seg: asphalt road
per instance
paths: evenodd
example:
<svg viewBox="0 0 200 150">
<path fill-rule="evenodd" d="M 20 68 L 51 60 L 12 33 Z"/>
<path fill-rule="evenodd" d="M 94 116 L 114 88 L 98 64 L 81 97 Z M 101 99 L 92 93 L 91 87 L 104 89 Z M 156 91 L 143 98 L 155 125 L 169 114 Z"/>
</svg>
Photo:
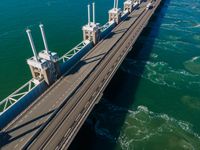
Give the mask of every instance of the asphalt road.
<svg viewBox="0 0 200 150">
<path fill-rule="evenodd" d="M 54 149 L 57 147 L 68 147 L 81 126 L 94 106 L 102 96 L 103 91 L 116 70 L 128 52 L 129 47 L 130 48 L 137 38 L 150 17 L 155 9 L 147 11 L 145 8 L 147 2 L 141 4 L 140 9 L 136 10 L 128 16 L 128 19 L 118 25 L 112 32 L 112 33 L 98 44 L 85 56 L 64 76 L 49 89 L 28 108 L 16 119 L 5 128 L 3 130 L 3 134 L 0 138 L 0 147 L 3 149 L 22 149 L 26 143 L 37 136 L 37 137 L 33 142 L 28 145 L 30 149 L 37 149 L 41 148 L 50 149 Z M 46 122 L 51 118 L 54 113 L 56 114 L 46 126 Z M 44 127 L 43 132 L 39 132 Z M 161 1 L 157 0 L 157 3 Z"/>
</svg>

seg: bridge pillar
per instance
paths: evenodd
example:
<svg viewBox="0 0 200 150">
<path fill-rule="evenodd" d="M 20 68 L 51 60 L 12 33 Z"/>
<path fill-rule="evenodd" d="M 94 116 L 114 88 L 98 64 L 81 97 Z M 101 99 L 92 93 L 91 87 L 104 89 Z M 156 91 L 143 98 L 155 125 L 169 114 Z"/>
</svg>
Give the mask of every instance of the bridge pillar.
<svg viewBox="0 0 200 150">
<path fill-rule="evenodd" d="M 133 11 L 133 1 L 131 0 L 126 0 L 124 3 L 124 11 L 128 11 L 129 13 Z"/>
<path fill-rule="evenodd" d="M 94 45 L 98 43 L 100 39 L 100 27 L 99 23 L 96 23 L 95 20 L 95 3 L 93 3 L 93 22 L 90 21 L 90 15 L 91 17 L 90 10 L 90 5 L 88 5 L 88 24 L 84 26 L 83 25 L 82 31 L 83 29 L 83 39 L 86 40 L 93 41 Z"/>
<path fill-rule="evenodd" d="M 122 12 L 120 8 L 118 8 L 118 0 L 114 0 L 114 7 L 110 10 L 109 10 L 108 14 L 109 12 L 109 22 L 114 20 L 118 25 L 119 23 L 121 20 L 121 18 Z"/>
<path fill-rule="evenodd" d="M 48 85 L 50 85 L 56 81 L 57 79 L 57 66 L 52 61 L 53 58 L 57 63 L 58 57 L 55 53 L 49 52 L 48 53 L 50 54 L 46 54 L 46 49 L 45 52 L 40 52 L 40 56 L 38 56 L 36 51 L 34 43 L 32 38 L 31 31 L 32 30 L 28 30 L 30 29 L 26 30 L 31 46 L 34 56 L 28 59 L 27 62 L 30 68 L 32 76 L 33 76 L 34 82 L 35 84 L 39 84 L 42 80 L 45 80 Z M 51 58 L 51 60 L 48 60 L 48 58 Z"/>
</svg>

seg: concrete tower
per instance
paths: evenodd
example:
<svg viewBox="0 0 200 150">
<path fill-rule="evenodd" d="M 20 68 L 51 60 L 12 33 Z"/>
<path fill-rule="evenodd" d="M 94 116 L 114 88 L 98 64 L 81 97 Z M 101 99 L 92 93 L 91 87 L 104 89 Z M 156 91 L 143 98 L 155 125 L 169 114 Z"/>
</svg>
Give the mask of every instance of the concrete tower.
<svg viewBox="0 0 200 150">
<path fill-rule="evenodd" d="M 121 16 L 122 12 L 120 8 L 118 8 L 118 0 L 114 0 L 114 7 L 110 10 L 109 11 L 109 22 L 113 20 L 118 24 L 120 22 L 121 18 Z"/>
<path fill-rule="evenodd" d="M 88 5 L 88 24 L 84 26 L 83 25 L 82 31 L 83 29 L 83 39 L 86 40 L 93 41 L 94 44 L 97 44 L 100 39 L 100 28 L 99 23 L 96 23 L 95 20 L 95 3 L 93 3 L 93 20 L 91 23 L 90 16 L 91 16 L 90 11 L 90 5 Z"/>
<path fill-rule="evenodd" d="M 47 42 L 45 48 L 46 48 L 45 52 L 41 52 L 40 55 L 42 56 L 38 56 L 36 50 L 31 33 L 31 30 L 27 29 L 26 31 L 29 39 L 32 50 L 34 55 L 33 57 L 28 59 L 27 62 L 30 68 L 34 81 L 35 84 L 38 84 L 44 79 L 48 85 L 50 85 L 55 82 L 58 76 L 57 67 L 56 65 L 58 58 L 54 53 L 53 56 L 48 56 L 46 53 L 52 53 L 48 51 Z M 45 38 L 45 33 L 44 36 Z M 50 55 L 52 54 L 48 54 Z"/>
<path fill-rule="evenodd" d="M 53 52 L 49 51 L 47 42 L 46 37 L 44 30 L 44 28 L 43 24 L 41 24 L 39 25 L 43 41 L 45 49 L 46 50 L 44 50 L 39 53 L 39 57 L 48 61 L 49 61 L 50 64 L 51 62 L 51 72 L 52 80 L 56 81 L 55 80 L 60 76 L 60 69 L 58 61 L 59 61 L 59 57 L 57 53 L 55 52 Z"/>
<path fill-rule="evenodd" d="M 124 3 L 124 11 L 128 11 L 129 13 L 133 11 L 133 0 L 126 0 Z"/>
</svg>

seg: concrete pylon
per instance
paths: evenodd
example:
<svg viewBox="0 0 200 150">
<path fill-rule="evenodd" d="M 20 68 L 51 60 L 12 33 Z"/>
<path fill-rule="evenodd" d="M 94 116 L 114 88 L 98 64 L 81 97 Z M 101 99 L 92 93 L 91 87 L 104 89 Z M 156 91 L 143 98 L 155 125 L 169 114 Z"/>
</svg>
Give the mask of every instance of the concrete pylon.
<svg viewBox="0 0 200 150">
<path fill-rule="evenodd" d="M 91 16 L 90 11 L 90 5 L 88 5 L 88 24 L 86 24 L 86 25 L 82 27 L 83 33 L 83 37 L 84 41 L 88 40 L 93 42 L 94 45 L 97 44 L 100 39 L 100 28 L 99 23 L 96 23 L 95 14 L 95 3 L 92 4 L 93 8 L 93 19 L 91 23 L 90 16 Z"/>
<path fill-rule="evenodd" d="M 120 8 L 118 8 L 118 0 L 114 0 L 114 7 L 110 10 L 109 10 L 108 14 L 109 12 L 109 22 L 114 20 L 117 24 L 121 21 L 121 16 L 122 12 Z"/>
<path fill-rule="evenodd" d="M 26 30 L 34 55 L 34 56 L 28 59 L 27 62 L 30 68 L 33 79 L 35 84 L 39 84 L 41 81 L 45 80 L 45 82 L 49 85 L 53 84 L 58 78 L 60 75 L 60 68 L 58 64 L 59 57 L 58 57 L 57 53 L 49 51 L 45 34 L 44 29 L 42 24 L 41 23 L 40 27 L 44 44 L 45 48 L 45 50 L 41 51 L 37 56 L 37 54 L 34 43 L 32 38 L 31 31 L 30 29 Z"/>
</svg>

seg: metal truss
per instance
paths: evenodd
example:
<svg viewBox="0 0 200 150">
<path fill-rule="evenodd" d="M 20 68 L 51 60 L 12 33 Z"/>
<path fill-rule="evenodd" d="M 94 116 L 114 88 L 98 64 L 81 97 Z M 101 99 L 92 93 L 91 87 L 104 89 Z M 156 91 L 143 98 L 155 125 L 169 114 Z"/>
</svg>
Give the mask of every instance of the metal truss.
<svg viewBox="0 0 200 150">
<path fill-rule="evenodd" d="M 61 57 L 60 60 L 64 63 L 65 62 L 71 58 L 75 55 L 82 49 L 90 43 L 90 41 L 85 40 L 87 41 L 83 41 L 76 46 Z"/>
<path fill-rule="evenodd" d="M 34 88 L 37 86 L 33 81 L 33 79 L 29 81 L 17 90 L 2 101 L 0 103 L 0 115 L 2 114 L 13 105 L 18 101 L 24 97 L 26 95 Z"/>
<path fill-rule="evenodd" d="M 105 31 L 106 29 L 110 27 L 110 25 L 111 25 L 115 22 L 113 21 L 109 22 L 108 22 L 102 26 L 100 28 L 101 33 Z"/>
</svg>

